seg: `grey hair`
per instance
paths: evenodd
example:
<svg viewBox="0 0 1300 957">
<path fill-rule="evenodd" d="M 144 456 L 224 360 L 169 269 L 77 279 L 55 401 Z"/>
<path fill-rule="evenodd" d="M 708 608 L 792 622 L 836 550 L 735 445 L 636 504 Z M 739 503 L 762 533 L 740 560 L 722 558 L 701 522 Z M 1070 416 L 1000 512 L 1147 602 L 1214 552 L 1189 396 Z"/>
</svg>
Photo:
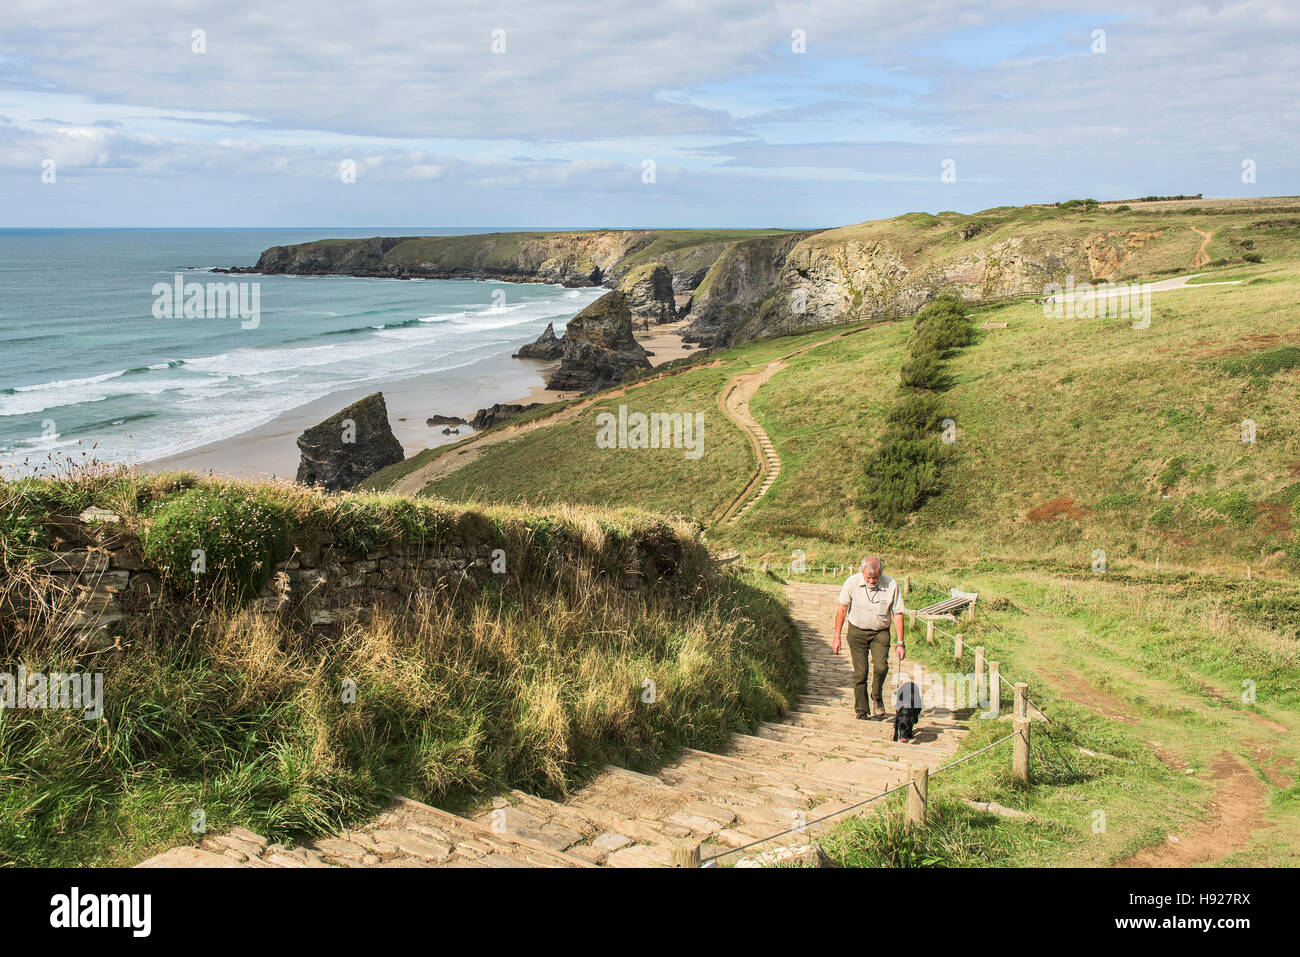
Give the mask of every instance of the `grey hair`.
<svg viewBox="0 0 1300 957">
<path fill-rule="evenodd" d="M 883 564 L 878 557 L 872 556 L 867 556 L 862 559 L 860 566 L 860 571 L 868 567 L 868 565 L 874 565 L 878 572 L 883 572 Z"/>
</svg>

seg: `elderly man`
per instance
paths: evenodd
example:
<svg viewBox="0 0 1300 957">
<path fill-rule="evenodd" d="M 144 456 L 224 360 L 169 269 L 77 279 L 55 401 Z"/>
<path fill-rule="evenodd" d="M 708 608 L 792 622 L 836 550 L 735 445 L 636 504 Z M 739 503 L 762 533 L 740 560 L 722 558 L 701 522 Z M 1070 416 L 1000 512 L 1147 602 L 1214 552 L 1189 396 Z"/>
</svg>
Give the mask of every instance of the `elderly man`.
<svg viewBox="0 0 1300 957">
<path fill-rule="evenodd" d="M 890 641 L 889 626 L 892 617 L 897 636 L 898 659 L 901 663 L 905 656 L 903 613 L 904 608 L 901 590 L 895 581 L 884 574 L 880 560 L 874 556 L 863 559 L 860 572 L 846 580 L 840 592 L 832 652 L 838 655 L 841 643 L 841 631 L 847 615 L 849 621 L 848 640 L 853 668 L 856 718 L 884 718 L 883 688 L 888 669 L 888 654 Z M 869 701 L 867 685 L 869 663 L 872 675 Z"/>
</svg>

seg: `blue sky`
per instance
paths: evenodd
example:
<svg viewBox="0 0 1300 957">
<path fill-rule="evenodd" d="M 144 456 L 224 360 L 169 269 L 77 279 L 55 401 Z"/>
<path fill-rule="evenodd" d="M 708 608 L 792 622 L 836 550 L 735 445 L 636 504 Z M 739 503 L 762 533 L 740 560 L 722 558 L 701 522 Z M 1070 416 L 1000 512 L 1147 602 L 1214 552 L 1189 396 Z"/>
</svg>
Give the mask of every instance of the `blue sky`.
<svg viewBox="0 0 1300 957">
<path fill-rule="evenodd" d="M 8 0 L 0 15 L 0 226 L 827 226 L 921 210 L 961 210 L 1089 196 L 1114 199 L 1148 194 L 1273 195 L 1299 193 L 1300 9 L 1283 1 L 1095 3 L 832 0 L 813 4 L 678 0 L 557 0 L 469 5 L 396 0 L 263 3 L 178 0 L 162 13 L 152 1 Z M 1245 159 L 1255 161 L 1256 182 L 1240 180 Z M 344 163 L 356 166 L 355 182 L 344 182 Z M 940 176 L 951 159 L 956 181 Z"/>
</svg>

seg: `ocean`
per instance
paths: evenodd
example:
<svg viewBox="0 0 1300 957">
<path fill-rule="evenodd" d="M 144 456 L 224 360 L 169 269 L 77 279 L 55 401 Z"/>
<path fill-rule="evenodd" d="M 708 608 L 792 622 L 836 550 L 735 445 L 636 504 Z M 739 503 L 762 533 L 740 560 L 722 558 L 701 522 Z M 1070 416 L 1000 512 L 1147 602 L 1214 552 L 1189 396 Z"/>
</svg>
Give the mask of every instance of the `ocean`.
<svg viewBox="0 0 1300 957">
<path fill-rule="evenodd" d="M 253 265 L 263 248 L 328 237 L 459 234 L 489 230 L 327 229 L 163 230 L 0 230 L 0 467 L 6 475 L 31 473 L 53 457 L 139 464 L 240 435 L 298 406 L 337 392 L 408 377 L 487 366 L 555 323 L 557 330 L 605 290 L 467 280 L 399 280 L 214 274 L 210 268 Z M 241 283 L 236 295 L 210 294 L 208 283 Z"/>
</svg>

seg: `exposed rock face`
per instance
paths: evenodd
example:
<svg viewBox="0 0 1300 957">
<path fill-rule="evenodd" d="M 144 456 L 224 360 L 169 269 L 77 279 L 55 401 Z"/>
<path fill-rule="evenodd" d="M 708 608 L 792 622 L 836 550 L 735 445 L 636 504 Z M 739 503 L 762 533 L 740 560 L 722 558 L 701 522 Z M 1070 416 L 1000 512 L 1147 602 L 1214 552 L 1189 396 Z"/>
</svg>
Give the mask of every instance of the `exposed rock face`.
<svg viewBox="0 0 1300 957">
<path fill-rule="evenodd" d="M 474 430 L 483 430 L 501 423 L 526 411 L 539 407 L 543 403 L 517 404 L 504 404 L 498 403 L 487 409 L 479 409 L 469 423 Z"/>
<path fill-rule="evenodd" d="M 696 292 L 690 308 L 693 319 L 683 336 L 686 340 L 712 346 L 725 346 L 731 344 L 741 326 L 776 292 L 787 257 L 792 249 L 807 234 L 788 234 L 733 243 L 718 259 L 710 270 L 705 282 Z"/>
<path fill-rule="evenodd" d="M 348 407 L 316 426 L 305 431 L 297 440 L 301 455 L 296 481 L 305 484 L 319 486 L 331 491 L 352 489 L 364 479 L 386 466 L 404 460 L 402 446 L 391 432 L 383 393 L 374 393 Z"/>
<path fill-rule="evenodd" d="M 546 360 L 550 361 L 560 358 L 563 352 L 563 341 L 554 334 L 553 323 L 548 323 L 546 329 L 535 342 L 524 345 L 512 357 L 517 358 L 522 358 Z"/>
<path fill-rule="evenodd" d="M 625 274 L 620 282 L 620 288 L 626 296 L 629 310 L 635 321 L 639 320 L 648 325 L 673 321 L 676 316 L 672 274 L 664 263 L 656 262 L 638 267 Z"/>
<path fill-rule="evenodd" d="M 321 241 L 267 248 L 253 267 L 224 270 L 233 273 L 375 276 L 395 278 L 479 278 L 523 282 L 557 283 L 572 287 L 601 285 L 611 270 L 634 252 L 652 242 L 657 233 L 650 231 L 595 230 L 563 233 L 504 233 L 433 237 L 391 237 L 360 240 Z"/>
<path fill-rule="evenodd" d="M 457 425 L 466 424 L 467 420 L 457 416 L 446 416 L 437 414 L 426 419 L 426 426 L 433 427 L 440 425 Z"/>
<path fill-rule="evenodd" d="M 564 348 L 560 367 L 552 375 L 547 384 L 549 388 L 589 393 L 618 384 L 630 369 L 650 369 L 648 353 L 634 338 L 632 316 L 623 293 L 615 290 L 603 296 L 585 308 L 568 323 L 563 340 Z"/>
</svg>

